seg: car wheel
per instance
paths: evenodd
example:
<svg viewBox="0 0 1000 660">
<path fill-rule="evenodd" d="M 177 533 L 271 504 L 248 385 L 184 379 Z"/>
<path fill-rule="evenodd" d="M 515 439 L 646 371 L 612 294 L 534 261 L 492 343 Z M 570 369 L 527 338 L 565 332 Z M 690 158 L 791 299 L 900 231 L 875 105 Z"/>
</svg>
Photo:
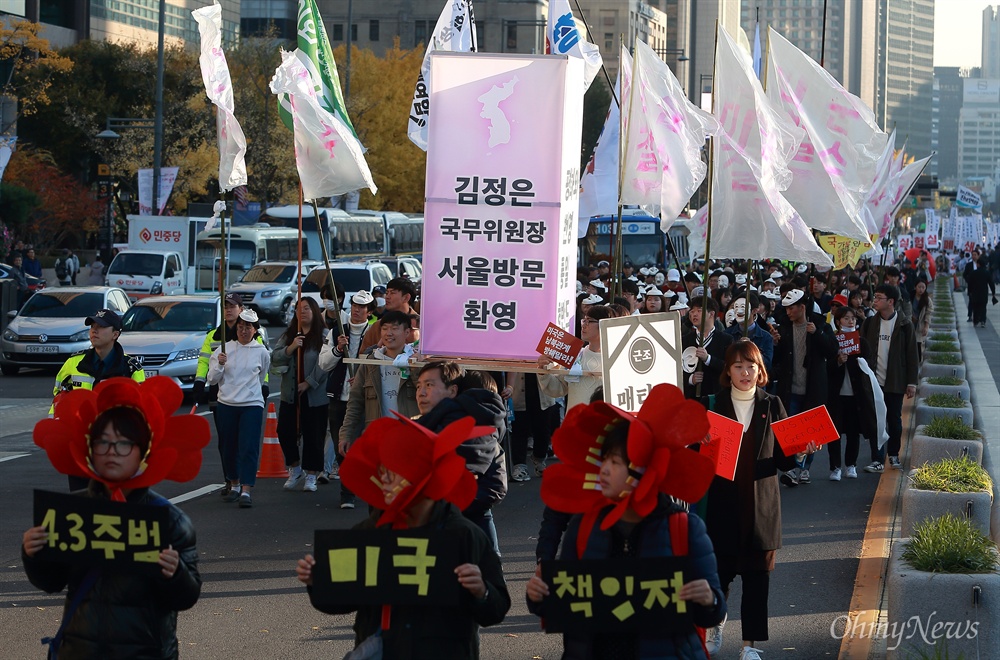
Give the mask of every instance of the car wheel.
<svg viewBox="0 0 1000 660">
<path fill-rule="evenodd" d="M 291 305 L 291 300 L 290 298 L 283 301 L 279 314 L 275 320 L 281 325 L 288 326 L 291 322 L 294 315 L 294 310 Z"/>
<path fill-rule="evenodd" d="M 19 372 L 20 368 L 19 365 L 11 364 L 0 364 L 0 372 L 5 376 L 16 376 Z"/>
</svg>

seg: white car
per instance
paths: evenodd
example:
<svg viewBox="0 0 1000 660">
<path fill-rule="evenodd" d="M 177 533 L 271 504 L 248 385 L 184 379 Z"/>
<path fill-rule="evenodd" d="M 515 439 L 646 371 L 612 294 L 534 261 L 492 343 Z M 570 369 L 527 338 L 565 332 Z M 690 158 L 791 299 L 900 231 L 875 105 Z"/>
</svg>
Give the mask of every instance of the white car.
<svg viewBox="0 0 1000 660">
<path fill-rule="evenodd" d="M 158 375 L 171 377 L 185 392 L 193 387 L 199 354 L 207 333 L 220 325 L 222 316 L 218 297 L 211 297 L 192 295 L 175 295 L 167 297 L 153 297 L 141 299 L 123 316 L 123 330 L 118 340 L 126 354 L 135 358 L 142 364 L 147 378 Z"/>
<path fill-rule="evenodd" d="M 16 375 L 22 367 L 59 367 L 72 355 L 90 347 L 89 329 L 85 324 L 86 318 L 102 309 L 110 309 L 123 315 L 132 305 L 121 288 L 102 286 L 70 286 L 44 289 L 35 293 L 18 312 L 8 312 L 11 320 L 0 340 L 0 370 L 6 376 Z"/>
<path fill-rule="evenodd" d="M 354 294 L 361 290 L 370 292 L 377 286 L 385 286 L 394 276 L 388 266 L 377 259 L 360 261 L 343 260 L 332 262 L 330 266 L 335 282 L 344 289 L 345 295 L 342 305 L 343 310 L 350 311 L 350 300 Z M 320 292 L 328 283 L 327 269 L 320 267 L 311 271 L 303 284 L 302 289 L 303 297 L 312 297 L 320 302 Z"/>
</svg>

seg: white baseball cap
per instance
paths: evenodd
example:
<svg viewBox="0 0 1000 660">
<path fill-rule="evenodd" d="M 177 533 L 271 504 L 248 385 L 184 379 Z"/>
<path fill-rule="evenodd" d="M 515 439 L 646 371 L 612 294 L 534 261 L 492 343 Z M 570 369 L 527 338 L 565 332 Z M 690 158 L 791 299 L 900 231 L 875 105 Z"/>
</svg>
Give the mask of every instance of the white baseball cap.
<svg viewBox="0 0 1000 660">
<path fill-rule="evenodd" d="M 672 282 L 679 282 L 681 279 L 679 270 L 675 268 L 670 268 L 667 273 L 667 281 Z"/>
<path fill-rule="evenodd" d="M 353 304 L 364 305 L 366 306 L 375 301 L 370 292 L 365 290 L 361 290 L 351 297 L 351 301 Z"/>
</svg>

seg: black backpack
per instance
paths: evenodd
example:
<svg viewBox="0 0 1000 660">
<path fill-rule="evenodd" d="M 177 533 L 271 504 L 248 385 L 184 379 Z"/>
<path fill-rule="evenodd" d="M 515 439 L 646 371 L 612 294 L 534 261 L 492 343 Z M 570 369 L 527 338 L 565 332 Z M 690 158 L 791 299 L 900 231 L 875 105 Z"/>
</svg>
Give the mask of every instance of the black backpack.
<svg viewBox="0 0 1000 660">
<path fill-rule="evenodd" d="M 55 267 L 55 271 L 57 278 L 61 280 L 68 279 L 69 275 L 65 261 L 61 259 L 56 262 Z"/>
</svg>

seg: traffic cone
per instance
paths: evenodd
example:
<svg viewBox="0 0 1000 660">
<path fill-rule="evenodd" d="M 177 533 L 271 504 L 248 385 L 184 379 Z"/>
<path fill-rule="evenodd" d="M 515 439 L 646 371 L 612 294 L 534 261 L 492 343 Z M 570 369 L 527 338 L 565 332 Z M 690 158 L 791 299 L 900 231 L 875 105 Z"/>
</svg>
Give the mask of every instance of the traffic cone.
<svg viewBox="0 0 1000 660">
<path fill-rule="evenodd" d="M 257 478 L 288 478 L 288 473 L 284 464 L 284 457 L 277 436 L 277 419 L 275 405 L 271 401 L 268 408 L 259 467 Z"/>
</svg>

